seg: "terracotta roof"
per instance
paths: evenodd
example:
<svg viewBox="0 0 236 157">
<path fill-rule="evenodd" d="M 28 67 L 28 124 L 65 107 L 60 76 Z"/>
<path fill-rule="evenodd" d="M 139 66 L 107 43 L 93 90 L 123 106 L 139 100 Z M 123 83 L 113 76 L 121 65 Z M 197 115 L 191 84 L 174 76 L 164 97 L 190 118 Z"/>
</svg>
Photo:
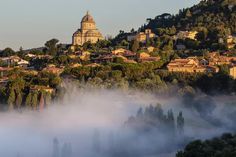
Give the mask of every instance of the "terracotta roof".
<svg viewBox="0 0 236 157">
<path fill-rule="evenodd" d="M 9 71 L 13 69 L 13 68 L 4 67 L 0 67 L 0 71 Z"/>
</svg>

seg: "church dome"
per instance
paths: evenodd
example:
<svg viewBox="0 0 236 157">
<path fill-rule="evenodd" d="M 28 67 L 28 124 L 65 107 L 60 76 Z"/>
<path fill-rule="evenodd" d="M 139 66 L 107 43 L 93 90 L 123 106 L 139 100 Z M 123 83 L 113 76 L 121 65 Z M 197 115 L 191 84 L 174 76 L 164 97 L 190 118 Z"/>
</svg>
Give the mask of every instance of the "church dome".
<svg viewBox="0 0 236 157">
<path fill-rule="evenodd" d="M 83 17 L 81 22 L 83 23 L 84 22 L 88 22 L 95 23 L 94 19 L 93 18 L 89 13 L 88 11 L 87 14 Z"/>
</svg>

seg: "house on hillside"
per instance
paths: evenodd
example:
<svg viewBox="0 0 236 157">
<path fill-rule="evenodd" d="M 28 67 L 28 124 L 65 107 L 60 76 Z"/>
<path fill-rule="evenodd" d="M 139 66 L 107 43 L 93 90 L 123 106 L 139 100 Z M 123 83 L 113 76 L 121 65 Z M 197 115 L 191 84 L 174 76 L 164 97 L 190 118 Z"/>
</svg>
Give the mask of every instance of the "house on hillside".
<svg viewBox="0 0 236 157">
<path fill-rule="evenodd" d="M 152 31 L 151 29 L 147 29 L 143 32 L 139 32 L 135 35 L 133 34 L 128 36 L 127 39 L 129 41 L 137 40 L 139 42 L 146 43 L 146 41 L 152 38 L 155 38 L 156 36 Z"/>
<path fill-rule="evenodd" d="M 229 35 L 226 40 L 226 42 L 228 49 L 231 49 L 235 47 L 236 43 L 236 38 L 234 36 L 230 35 Z"/>
<path fill-rule="evenodd" d="M 84 61 L 86 61 L 90 60 L 91 52 L 87 51 L 82 51 L 79 56 L 80 59 Z"/>
<path fill-rule="evenodd" d="M 137 60 L 137 53 L 131 51 L 121 48 L 117 49 L 112 51 L 112 55 L 117 56 L 122 56 L 128 59 L 129 60 Z"/>
<path fill-rule="evenodd" d="M 150 62 L 159 61 L 160 59 L 160 57 L 155 57 L 149 56 L 151 55 L 145 52 L 141 52 L 138 56 L 138 61 L 141 62 Z"/>
<path fill-rule="evenodd" d="M 17 61 L 17 65 L 21 67 L 26 68 L 29 66 L 29 62 L 25 60 L 21 59 L 18 63 Z"/>
<path fill-rule="evenodd" d="M 209 53 L 208 57 L 209 65 L 214 65 L 212 66 L 217 65 L 230 65 L 235 63 L 236 61 L 236 57 L 231 57 L 220 55 L 219 53 L 213 52 L 211 53 Z"/>
<path fill-rule="evenodd" d="M 198 32 L 196 31 L 179 31 L 176 37 L 178 38 L 176 39 L 184 39 L 188 38 L 189 39 L 196 40 L 196 36 Z"/>
<path fill-rule="evenodd" d="M 154 52 L 155 48 L 156 47 L 150 46 L 146 48 L 146 49 L 149 53 Z"/>
<path fill-rule="evenodd" d="M 177 59 L 173 60 L 167 65 L 168 71 L 173 72 L 184 72 L 195 73 L 199 73 L 210 72 L 215 73 L 219 71 L 219 68 L 215 66 L 205 65 L 201 65 L 197 58 L 195 57 L 188 57 L 190 58 L 182 59 Z"/>
<path fill-rule="evenodd" d="M 25 56 L 30 58 L 33 59 L 37 57 L 37 55 L 29 53 Z"/>
<path fill-rule="evenodd" d="M 59 75 L 65 70 L 62 68 L 57 68 L 57 67 L 52 65 L 48 65 L 47 67 L 42 70 L 43 71 L 51 73 L 58 75 Z"/>
<path fill-rule="evenodd" d="M 94 63 L 102 64 L 103 63 L 109 63 L 113 62 L 115 57 L 113 56 L 115 55 L 109 54 L 104 54 L 106 55 L 101 55 L 95 58 L 94 58 L 90 60 Z"/>
</svg>

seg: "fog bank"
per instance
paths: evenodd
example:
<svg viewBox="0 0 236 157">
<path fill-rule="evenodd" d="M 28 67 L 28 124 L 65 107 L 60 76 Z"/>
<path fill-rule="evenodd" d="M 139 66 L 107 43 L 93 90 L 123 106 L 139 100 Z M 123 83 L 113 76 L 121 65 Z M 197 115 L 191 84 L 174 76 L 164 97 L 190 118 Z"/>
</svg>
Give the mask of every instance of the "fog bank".
<svg viewBox="0 0 236 157">
<path fill-rule="evenodd" d="M 73 87 L 67 88 L 67 94 L 42 112 L 30 111 L 0 113 L 0 156 L 9 157 L 68 157 L 115 156 L 159 156 L 174 156 L 173 152 L 182 147 L 186 136 L 187 140 L 201 138 L 209 138 L 225 132 L 235 132 L 234 122 L 236 110 L 234 105 L 235 97 L 230 97 L 222 96 L 210 98 L 209 96 L 204 101 L 201 99 L 202 95 L 193 102 L 183 103 L 182 98 L 175 96 L 164 97 L 138 91 L 103 90 L 87 89 L 81 90 Z M 171 139 L 155 130 L 146 134 L 140 133 L 134 130 L 127 128 L 124 124 L 130 116 L 136 115 L 137 110 L 141 107 L 148 107 L 151 103 L 154 107 L 158 103 L 162 104 L 164 112 L 172 108 L 175 116 L 182 110 L 185 120 L 184 137 L 178 140 L 182 144 L 169 146 L 174 149 L 163 151 L 169 143 Z M 59 155 L 55 156 L 55 149 L 58 149 Z M 212 102 L 205 101 L 212 98 Z"/>
</svg>

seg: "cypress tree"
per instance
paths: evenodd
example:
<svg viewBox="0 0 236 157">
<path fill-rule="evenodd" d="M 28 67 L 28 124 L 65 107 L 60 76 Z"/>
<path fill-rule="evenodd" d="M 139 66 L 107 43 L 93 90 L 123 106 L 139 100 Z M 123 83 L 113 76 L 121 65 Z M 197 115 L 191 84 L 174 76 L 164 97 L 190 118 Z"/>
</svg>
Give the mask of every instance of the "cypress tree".
<svg viewBox="0 0 236 157">
<path fill-rule="evenodd" d="M 30 92 L 27 96 L 25 101 L 25 105 L 29 108 L 32 109 L 32 93 Z"/>
<path fill-rule="evenodd" d="M 42 91 L 41 94 L 39 104 L 39 110 L 42 111 L 43 111 L 43 110 L 45 106 L 45 104 L 44 95 Z"/>
<path fill-rule="evenodd" d="M 8 101 L 8 108 L 9 110 L 13 110 L 14 109 L 14 105 L 16 97 L 14 89 L 13 88 L 10 92 L 8 99 L 7 103 Z"/>
<path fill-rule="evenodd" d="M 22 101 L 23 97 L 22 99 L 22 95 L 21 91 L 17 93 L 16 100 L 16 105 L 18 109 L 21 107 Z"/>
<path fill-rule="evenodd" d="M 184 131 L 184 124 L 185 122 L 182 112 L 180 112 L 177 118 L 177 125 L 178 133 L 181 135 L 183 135 Z"/>
<path fill-rule="evenodd" d="M 33 110 L 37 110 L 38 104 L 38 92 L 34 92 L 32 98 L 32 106 Z"/>
</svg>

